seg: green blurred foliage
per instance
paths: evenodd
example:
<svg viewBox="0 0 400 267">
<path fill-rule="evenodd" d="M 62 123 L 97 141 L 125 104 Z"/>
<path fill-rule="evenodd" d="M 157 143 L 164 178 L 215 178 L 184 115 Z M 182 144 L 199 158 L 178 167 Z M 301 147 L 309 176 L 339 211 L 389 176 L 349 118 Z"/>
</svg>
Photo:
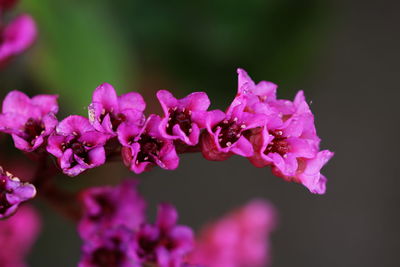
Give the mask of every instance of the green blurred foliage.
<svg viewBox="0 0 400 267">
<path fill-rule="evenodd" d="M 113 23 L 113 14 L 107 13 L 101 0 L 93 4 L 87 1 L 71 1 L 33 0 L 23 2 L 22 10 L 32 14 L 38 23 L 39 33 L 39 39 L 30 63 L 34 78 L 43 88 L 48 93 L 56 93 L 60 95 L 61 105 L 65 106 L 72 112 L 82 114 L 87 113 L 84 109 L 90 101 L 92 92 L 97 85 L 104 82 L 113 83 L 120 92 L 129 85 L 129 80 L 133 78 L 135 64 L 129 59 L 133 57 L 133 53 L 123 39 L 123 35 Z"/>
<path fill-rule="evenodd" d="M 119 21 L 137 48 L 140 64 L 150 71 L 154 66 L 165 71 L 178 88 L 189 92 L 194 89 L 207 91 L 210 95 L 219 96 L 234 95 L 236 88 L 236 67 L 246 68 L 256 80 L 268 79 L 286 87 L 295 85 L 293 81 L 306 75 L 314 54 L 318 51 L 326 11 L 323 0 L 255 0 L 241 1 L 237 0 L 191 1 L 176 0 L 170 1 L 154 0 L 150 1 L 142 0 L 133 1 L 115 0 L 111 6 L 114 14 L 120 14 Z"/>
</svg>

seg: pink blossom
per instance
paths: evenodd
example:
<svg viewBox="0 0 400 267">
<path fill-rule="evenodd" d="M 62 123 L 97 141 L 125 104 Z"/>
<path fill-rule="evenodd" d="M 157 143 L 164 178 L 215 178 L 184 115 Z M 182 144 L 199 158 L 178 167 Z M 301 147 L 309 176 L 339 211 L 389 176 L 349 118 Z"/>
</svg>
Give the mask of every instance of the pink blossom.
<svg viewBox="0 0 400 267">
<path fill-rule="evenodd" d="M 58 96 L 54 95 L 38 95 L 30 98 L 25 94 L 19 91 L 12 91 L 7 94 L 3 102 L 2 111 L 0 115 L 0 131 L 11 134 L 14 141 L 15 146 L 19 149 L 24 151 L 31 152 L 37 149 L 46 142 L 47 137 L 53 132 L 58 122 L 55 115 L 58 111 L 58 107 L 57 100 Z"/>
<path fill-rule="evenodd" d="M 70 176 L 75 176 L 88 169 L 102 165 L 105 161 L 105 154 L 104 145 L 107 139 L 106 135 L 100 132 L 97 132 L 89 122 L 88 119 L 77 115 L 71 115 L 59 123 L 54 134 L 49 137 L 47 151 L 56 157 L 60 166 L 64 173 Z"/>
<path fill-rule="evenodd" d="M 268 240 L 270 232 L 274 230 L 276 221 L 275 211 L 271 205 L 261 200 L 255 200 L 240 208 L 226 215 L 221 219 L 208 225 L 202 229 L 197 239 L 196 247 L 189 256 L 188 261 L 190 263 L 210 267 L 261 267 L 270 264 L 269 240 Z"/>
<path fill-rule="evenodd" d="M 181 225 L 177 225 L 178 213 L 172 205 L 164 203 L 159 205 L 156 223 L 154 225 L 150 224 L 144 224 L 136 234 L 137 246 L 138 244 L 137 252 L 140 259 L 144 265 L 153 263 L 160 267 L 180 267 L 184 262 L 184 257 L 193 249 L 193 232 L 189 227 Z"/>
<path fill-rule="evenodd" d="M 127 229 L 134 230 L 138 228 L 145 220 L 145 202 L 136 190 L 137 182 L 128 180 L 115 187 L 107 186 L 90 188 L 82 192 L 80 199 L 83 205 L 83 215 L 80 221 L 78 228 L 80 235 L 84 240 L 88 240 L 98 233 L 117 226 L 122 226 Z"/>
<path fill-rule="evenodd" d="M 19 16 L 12 21 L 2 29 L 0 31 L 0 66 L 4 65 L 13 57 L 25 51 L 29 47 L 31 46 L 36 38 L 37 32 L 35 23 L 31 16 L 25 14 Z"/>
<path fill-rule="evenodd" d="M 157 92 L 157 96 L 163 109 L 165 117 L 162 119 L 159 126 L 161 135 L 166 139 L 176 140 L 180 140 L 184 143 L 190 146 L 194 146 L 198 143 L 200 134 L 201 127 L 204 123 L 204 119 L 202 115 L 207 110 L 210 105 L 210 101 L 205 92 L 195 92 L 181 99 L 177 99 L 169 92 L 165 90 L 161 90 Z"/>
<path fill-rule="evenodd" d="M 96 88 L 93 94 L 92 102 L 89 106 L 89 120 L 96 130 L 108 134 L 112 136 L 116 136 L 116 132 L 120 124 L 124 122 L 128 123 L 141 125 L 144 121 L 144 117 L 143 112 L 146 105 L 143 98 L 139 93 L 131 92 L 118 96 L 117 95 L 115 89 L 109 84 L 105 83 Z"/>
<path fill-rule="evenodd" d="M 129 167 L 133 171 L 138 174 L 151 168 L 152 166 L 157 165 L 163 169 L 172 170 L 177 168 L 179 163 L 179 158 L 176 152 L 174 144 L 172 140 L 165 138 L 165 135 L 160 134 L 160 128 L 161 118 L 156 115 L 150 115 L 143 126 L 139 128 L 138 126 L 126 123 L 122 124 L 118 130 L 118 137 L 120 142 L 123 146 L 122 150 L 122 154 L 125 165 Z"/>
<path fill-rule="evenodd" d="M 5 267 L 27 267 L 25 259 L 37 237 L 40 229 L 40 220 L 38 215 L 34 209 L 31 206 L 25 205 L 19 208 L 18 212 L 8 219 L 0 221 L 0 244 L 2 244 L 2 248 L 0 251 L 0 266 Z"/>
<path fill-rule="evenodd" d="M 251 157 L 254 153 L 252 145 L 245 135 L 245 133 L 252 129 L 265 125 L 267 117 L 262 114 L 255 114 L 244 111 L 247 102 L 245 101 L 239 103 L 235 102 L 229 107 L 226 113 L 219 110 L 216 110 L 208 112 L 204 115 L 206 132 L 202 136 L 202 153 L 205 158 L 209 160 L 224 160 L 228 158 L 233 154 L 240 155 L 246 157 Z"/>
</svg>

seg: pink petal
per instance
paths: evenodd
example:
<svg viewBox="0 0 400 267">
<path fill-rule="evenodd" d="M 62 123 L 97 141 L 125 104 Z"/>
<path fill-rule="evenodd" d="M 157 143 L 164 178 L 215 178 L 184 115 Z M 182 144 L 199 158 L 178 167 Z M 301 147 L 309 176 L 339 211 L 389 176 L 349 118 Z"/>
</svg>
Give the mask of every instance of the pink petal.
<svg viewBox="0 0 400 267">
<path fill-rule="evenodd" d="M 0 62 L 10 57 L 22 52 L 30 46 L 34 41 L 36 37 L 37 33 L 36 29 L 36 25 L 33 19 L 28 15 L 21 15 L 15 19 L 4 29 L 3 38 L 3 42 L 0 46 Z"/>
<path fill-rule="evenodd" d="M 169 91 L 165 90 L 159 90 L 157 93 L 157 97 L 160 103 L 165 114 L 168 114 L 168 109 L 174 107 L 175 107 L 178 105 L 178 101 Z"/>
<path fill-rule="evenodd" d="M 56 129 L 58 134 L 62 135 L 83 134 L 84 132 L 93 131 L 94 129 L 87 118 L 77 115 L 71 115 L 66 118 L 62 121 L 60 122 Z"/>
<path fill-rule="evenodd" d="M 122 95 L 118 97 L 119 108 L 121 111 L 127 109 L 132 109 L 142 111 L 144 111 L 146 104 L 142 96 L 138 93 L 134 92 L 130 92 Z"/>
<path fill-rule="evenodd" d="M 57 101 L 58 97 L 57 95 L 36 95 L 38 96 L 34 96 L 31 101 L 32 104 L 39 107 L 42 113 L 42 115 L 45 115 L 50 112 L 56 114 L 58 111 L 58 105 Z"/>
<path fill-rule="evenodd" d="M 207 110 L 210 105 L 210 101 L 206 93 L 202 92 L 194 92 L 179 101 L 181 106 L 188 109 L 192 111 L 203 111 Z"/>
<path fill-rule="evenodd" d="M 115 89 L 110 84 L 106 83 L 104 83 L 96 88 L 93 94 L 92 101 L 94 103 L 100 103 L 105 110 L 109 112 L 118 108 L 118 98 Z"/>
</svg>

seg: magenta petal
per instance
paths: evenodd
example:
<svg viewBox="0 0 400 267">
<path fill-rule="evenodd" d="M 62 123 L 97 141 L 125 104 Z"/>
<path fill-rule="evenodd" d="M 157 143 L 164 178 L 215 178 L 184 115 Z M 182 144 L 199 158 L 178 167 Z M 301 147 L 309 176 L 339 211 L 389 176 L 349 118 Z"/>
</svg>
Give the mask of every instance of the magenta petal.
<svg viewBox="0 0 400 267">
<path fill-rule="evenodd" d="M 14 90 L 14 91 L 9 92 L 6 96 L 3 102 L 2 109 L 2 113 L 13 113 L 20 114 L 25 116 L 30 117 L 30 114 L 32 107 L 30 98 L 25 94 L 19 91 Z"/>
<path fill-rule="evenodd" d="M 273 100 L 277 99 L 276 98 L 276 91 L 278 86 L 275 84 L 271 82 L 266 81 L 263 81 L 259 82 L 253 92 L 255 94 L 262 97 L 264 101 Z"/>
<path fill-rule="evenodd" d="M 294 153 L 297 157 L 308 158 L 314 158 L 317 152 L 316 148 L 311 144 L 309 140 L 302 139 L 298 138 L 288 138 L 287 141 L 289 143 L 290 149 L 290 153 Z"/>
<path fill-rule="evenodd" d="M 65 141 L 65 137 L 63 136 L 55 135 L 51 135 L 48 139 L 47 151 L 51 154 L 58 158 L 59 158 L 62 156 L 63 152 L 61 148 L 62 143 Z"/>
<path fill-rule="evenodd" d="M 134 124 L 122 123 L 118 128 L 117 133 L 119 142 L 124 146 L 130 146 L 135 138 L 140 133 L 140 129 Z"/>
<path fill-rule="evenodd" d="M 120 111 L 122 111 L 126 109 L 132 109 L 140 111 L 144 111 L 146 104 L 142 96 L 138 93 L 134 92 L 130 92 L 122 95 L 118 97 L 119 107 Z"/>
<path fill-rule="evenodd" d="M 204 123 L 206 125 L 199 124 L 200 128 L 205 128 L 205 127 L 210 131 L 208 132 L 212 132 L 212 128 L 217 124 L 223 120 L 226 116 L 226 115 L 223 111 L 219 110 L 214 110 L 210 111 L 205 114 L 205 118 Z M 202 120 L 198 119 L 199 122 Z M 199 115 L 202 115 L 200 112 Z"/>
<path fill-rule="evenodd" d="M 58 105 L 57 101 L 58 97 L 57 95 L 36 95 L 38 96 L 35 96 L 31 99 L 31 103 L 36 106 L 39 107 L 42 113 L 42 115 L 45 115 L 49 113 L 54 113 L 55 115 L 58 111 Z"/>
<path fill-rule="evenodd" d="M 85 146 L 86 147 L 91 148 L 89 147 L 99 146 L 97 145 L 103 146 L 107 140 L 107 136 L 99 132 L 94 131 L 90 131 L 83 134 L 79 139 L 79 141 L 83 143 Z"/>
<path fill-rule="evenodd" d="M 93 94 L 92 101 L 94 103 L 100 103 L 106 111 L 110 112 L 118 108 L 118 98 L 115 89 L 110 84 L 106 83 L 104 83 L 96 88 Z"/>
<path fill-rule="evenodd" d="M 12 194 L 7 195 L 7 199 L 9 203 L 13 205 L 19 203 L 19 202 L 28 200 L 36 196 L 36 189 L 34 185 L 26 183 L 27 184 L 22 184 L 22 185 L 14 189 Z"/>
<path fill-rule="evenodd" d="M 22 133 L 25 124 L 27 120 L 26 117 L 20 115 L 16 113 L 6 113 L 4 114 L 0 114 L 0 131 L 3 132 L 11 134 L 13 133 L 16 134 Z"/>
<path fill-rule="evenodd" d="M 60 167 L 63 169 L 64 173 L 66 169 L 70 168 L 72 159 L 73 159 L 73 153 L 72 149 L 66 149 L 63 153 L 61 157 L 59 157 L 59 161 Z"/>
<path fill-rule="evenodd" d="M 6 59 L 22 52 L 26 49 L 33 43 L 35 39 L 37 34 L 36 29 L 36 25 L 33 19 L 28 15 L 21 15 L 15 19 L 4 29 L 3 38 L 3 42 L 0 46 L 0 62 L 6 60 Z"/>
<path fill-rule="evenodd" d="M 161 124 L 167 122 L 164 119 L 162 123 L 161 117 L 157 116 L 159 115 L 151 114 L 146 121 L 144 127 L 148 133 L 152 136 L 157 138 L 161 138 L 160 129 L 161 128 L 160 126 Z M 166 136 L 165 127 L 163 127 L 165 134 Z"/>
<path fill-rule="evenodd" d="M 177 168 L 179 164 L 179 158 L 176 152 L 174 144 L 172 142 L 168 142 L 168 143 L 164 145 L 160 152 L 160 155 L 162 155 L 162 158 L 157 161 L 157 164 L 164 169 L 171 170 L 173 170 Z"/>
<path fill-rule="evenodd" d="M 207 110 L 210 105 L 210 101 L 206 93 L 202 92 L 194 92 L 179 101 L 181 106 L 186 108 L 192 111 L 203 111 Z"/>
<path fill-rule="evenodd" d="M 238 94 L 246 94 L 250 92 L 251 92 L 251 90 L 255 85 L 253 81 L 247 73 L 246 71 L 240 68 L 237 69 L 238 77 Z"/>
<path fill-rule="evenodd" d="M 157 93 L 157 97 L 162 107 L 165 114 L 168 114 L 168 109 L 174 107 L 178 106 L 178 101 L 171 93 L 166 90 L 159 90 Z"/>
<path fill-rule="evenodd" d="M 92 149 L 88 152 L 89 160 L 91 167 L 95 167 L 104 164 L 106 158 L 105 153 L 104 147 L 103 146 Z"/>
<path fill-rule="evenodd" d="M 84 132 L 93 131 L 94 129 L 87 118 L 77 115 L 71 115 L 66 118 L 62 121 L 60 122 L 56 129 L 58 134 L 63 135 L 80 135 L 84 133 Z"/>
<path fill-rule="evenodd" d="M 33 150 L 33 149 L 30 143 L 29 143 L 24 139 L 15 134 L 12 134 L 12 136 L 14 143 L 15 147 L 23 151 L 30 152 Z"/>
<path fill-rule="evenodd" d="M 159 204 L 158 208 L 156 224 L 157 226 L 158 227 L 162 229 L 167 230 L 174 226 L 176 223 L 178 219 L 178 214 L 175 208 L 175 207 L 170 204 L 166 203 L 161 203 L 163 204 Z"/>
<path fill-rule="evenodd" d="M 236 154 L 245 157 L 251 157 L 254 153 L 253 147 L 251 143 L 245 137 L 241 136 L 231 148 L 231 151 Z"/>
</svg>

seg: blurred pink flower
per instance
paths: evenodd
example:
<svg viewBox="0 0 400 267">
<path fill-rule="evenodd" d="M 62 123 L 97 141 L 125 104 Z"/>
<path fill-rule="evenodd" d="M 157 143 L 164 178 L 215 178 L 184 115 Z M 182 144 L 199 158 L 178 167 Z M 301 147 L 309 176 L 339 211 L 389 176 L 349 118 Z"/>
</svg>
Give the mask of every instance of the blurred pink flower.
<svg viewBox="0 0 400 267">
<path fill-rule="evenodd" d="M 0 267 L 26 267 L 25 258 L 29 252 L 37 237 L 40 229 L 40 218 L 34 209 L 30 206 L 24 204 L 15 215 L 5 220 L 0 221 L 0 243 L 1 247 L 0 252 Z"/>
<path fill-rule="evenodd" d="M 0 66 L 5 65 L 12 57 L 17 55 L 23 52 L 32 45 L 37 36 L 37 32 L 36 25 L 32 17 L 26 14 L 24 14 L 19 16 L 12 21 L 2 29 L 0 31 Z"/>
<path fill-rule="evenodd" d="M 269 237 L 270 232 L 274 230 L 276 222 L 276 216 L 274 208 L 266 202 L 261 200 L 255 200 L 240 208 L 228 214 L 219 220 L 206 226 L 200 233 L 198 237 L 196 246 L 192 253 L 189 255 L 188 262 L 192 264 L 210 267 L 260 267 L 270 264 Z"/>
</svg>

